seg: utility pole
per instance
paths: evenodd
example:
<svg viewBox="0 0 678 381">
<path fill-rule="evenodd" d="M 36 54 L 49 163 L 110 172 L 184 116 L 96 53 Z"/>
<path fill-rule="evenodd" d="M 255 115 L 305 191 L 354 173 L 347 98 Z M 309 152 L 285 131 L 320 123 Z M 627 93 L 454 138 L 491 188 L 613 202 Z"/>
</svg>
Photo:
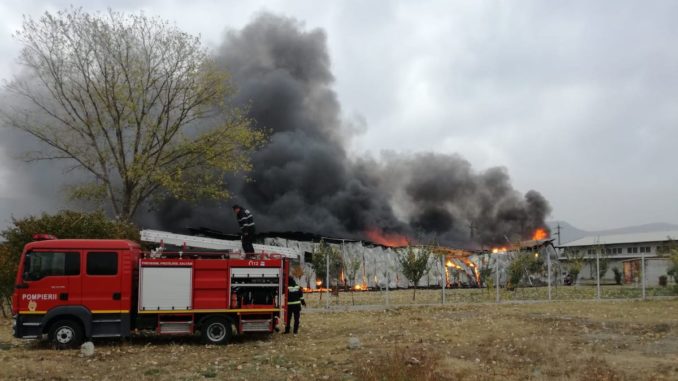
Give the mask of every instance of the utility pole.
<svg viewBox="0 0 678 381">
<path fill-rule="evenodd" d="M 556 229 L 556 233 L 555 231 L 554 235 L 557 235 L 558 239 L 558 246 L 561 246 L 561 227 L 558 222 Z"/>
</svg>

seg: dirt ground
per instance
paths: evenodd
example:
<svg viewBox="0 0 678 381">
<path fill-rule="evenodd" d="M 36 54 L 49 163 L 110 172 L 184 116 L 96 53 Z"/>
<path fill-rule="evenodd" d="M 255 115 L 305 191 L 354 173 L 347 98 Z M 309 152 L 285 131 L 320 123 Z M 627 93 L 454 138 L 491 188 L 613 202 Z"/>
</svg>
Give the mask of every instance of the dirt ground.
<svg viewBox="0 0 678 381">
<path fill-rule="evenodd" d="M 500 304 L 457 304 L 386 309 L 379 307 L 357 311 L 330 311 L 311 309 L 303 312 L 301 333 L 297 336 L 277 334 L 237 339 L 227 346 L 204 346 L 195 338 L 157 338 L 138 337 L 126 342 L 95 342 L 96 353 L 92 358 L 81 357 L 79 350 L 57 351 L 40 342 L 12 339 L 10 320 L 0 320 L 0 379 L 86 379 L 105 380 L 115 379 L 162 380 L 166 379 L 299 380 L 508 380 L 543 379 L 602 380 L 646 379 L 651 380 L 678 380 L 678 299 L 656 301 L 594 301 Z M 351 340 L 357 348 L 349 348 Z"/>
</svg>

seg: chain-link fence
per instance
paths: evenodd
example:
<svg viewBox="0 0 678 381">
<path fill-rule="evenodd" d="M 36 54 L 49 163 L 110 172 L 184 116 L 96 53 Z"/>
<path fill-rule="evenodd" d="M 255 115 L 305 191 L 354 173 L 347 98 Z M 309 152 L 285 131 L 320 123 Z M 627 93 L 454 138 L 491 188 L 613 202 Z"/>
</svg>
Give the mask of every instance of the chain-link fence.
<svg viewBox="0 0 678 381">
<path fill-rule="evenodd" d="M 393 250 L 383 250 L 366 255 L 363 250 L 360 269 L 353 273 L 353 281 L 347 281 L 345 274 L 338 275 L 336 279 L 317 283 L 320 290 L 307 288 L 306 299 L 309 307 L 324 308 L 343 306 L 385 306 L 469 303 L 498 303 L 508 301 L 544 301 L 602 299 L 640 299 L 678 296 L 678 287 L 674 278 L 666 274 L 666 263 L 659 263 L 662 258 L 638 258 L 615 262 L 599 256 L 591 256 L 575 266 L 558 253 L 553 246 L 545 246 L 538 249 L 532 249 L 480 254 L 473 257 L 455 258 L 444 255 L 432 255 L 426 274 L 418 281 L 416 290 L 410 281 L 404 277 L 397 257 L 403 254 Z M 345 262 L 350 262 L 346 249 L 342 245 L 341 254 Z"/>
</svg>

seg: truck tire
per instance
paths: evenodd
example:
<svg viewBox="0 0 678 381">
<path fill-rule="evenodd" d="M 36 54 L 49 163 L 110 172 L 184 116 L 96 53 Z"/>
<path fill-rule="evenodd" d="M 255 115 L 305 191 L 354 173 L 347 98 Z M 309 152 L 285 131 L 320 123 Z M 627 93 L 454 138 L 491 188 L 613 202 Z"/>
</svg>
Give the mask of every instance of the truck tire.
<svg viewBox="0 0 678 381">
<path fill-rule="evenodd" d="M 59 320 L 50 325 L 48 335 L 49 341 L 53 344 L 56 349 L 64 349 L 75 348 L 81 345 L 83 340 L 84 334 L 81 325 L 73 320 Z"/>
<path fill-rule="evenodd" d="M 201 333 L 203 343 L 219 345 L 226 344 L 230 341 L 232 334 L 231 321 L 222 317 L 214 317 L 208 319 L 202 324 Z"/>
</svg>

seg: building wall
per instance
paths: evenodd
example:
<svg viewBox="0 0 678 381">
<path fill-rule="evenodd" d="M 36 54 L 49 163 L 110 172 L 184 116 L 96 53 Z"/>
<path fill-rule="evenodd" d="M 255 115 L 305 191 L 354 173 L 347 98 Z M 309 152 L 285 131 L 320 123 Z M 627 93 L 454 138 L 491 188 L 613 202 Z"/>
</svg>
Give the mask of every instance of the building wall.
<svg viewBox="0 0 678 381">
<path fill-rule="evenodd" d="M 601 279 L 601 284 L 615 284 L 614 273 L 613 268 L 617 268 L 623 272 L 622 283 L 629 285 L 636 285 L 640 287 L 640 278 L 641 274 L 640 267 L 640 259 L 610 259 L 607 271 Z M 659 277 L 666 274 L 671 265 L 671 261 L 666 258 L 646 258 L 646 283 L 647 287 L 655 287 L 659 285 Z M 594 259 L 583 266 L 578 278 L 578 282 L 595 282 L 596 267 Z M 563 268 L 567 269 L 567 262 L 563 261 Z M 668 278 L 669 284 L 673 283 L 671 277 Z"/>
<path fill-rule="evenodd" d="M 671 277 L 668 277 L 667 272 L 671 265 L 671 260 L 664 258 L 652 258 L 650 259 L 646 259 L 646 285 L 649 287 L 655 287 L 659 285 L 659 277 L 663 275 L 667 276 L 668 284 L 672 283 Z M 627 284 L 635 284 L 639 286 L 641 285 L 641 276 L 642 276 L 640 263 L 640 259 L 625 261 L 625 279 Z"/>
<path fill-rule="evenodd" d="M 606 273 L 601 277 L 601 283 L 608 283 L 612 284 L 615 283 L 614 273 L 613 268 L 616 268 L 623 272 L 623 260 L 619 259 L 609 259 L 608 266 Z M 596 262 L 594 258 L 584 265 L 579 275 L 579 281 L 594 280 L 595 282 L 596 276 Z"/>
<path fill-rule="evenodd" d="M 380 246 L 365 245 L 361 242 L 348 241 L 343 244 L 328 243 L 339 252 L 345 262 L 357 260 L 361 263 L 356 279 L 349 279 L 347 284 L 356 285 L 362 285 L 372 288 L 405 288 L 409 286 L 409 282 L 404 276 L 400 268 L 397 249 Z M 443 282 L 447 282 L 447 286 L 451 287 L 452 283 L 469 285 L 475 282 L 472 269 L 463 261 L 452 258 L 450 260 L 457 267 L 445 269 L 439 255 L 432 255 L 430 261 L 430 270 L 418 283 L 419 287 L 435 286 L 440 287 Z M 319 243 L 315 242 L 291 240 L 282 238 L 267 238 L 265 243 L 269 245 L 280 246 L 297 249 L 301 252 L 313 253 L 319 251 Z M 500 281 L 502 285 L 506 280 L 505 269 L 509 258 L 505 255 L 484 256 L 472 255 L 467 259 L 477 266 L 489 266 L 494 269 L 497 259 L 500 263 Z M 315 272 L 311 263 L 305 263 L 302 255 L 300 263 L 305 274 L 299 279 L 301 284 L 306 287 L 317 288 Z M 330 287 L 336 286 L 336 279 L 330 279 Z M 325 288 L 325 282 L 320 286 Z"/>
<path fill-rule="evenodd" d="M 669 252 L 670 241 L 657 241 L 655 242 L 612 244 L 605 244 L 571 247 L 566 247 L 559 255 L 560 260 L 567 268 L 567 252 L 576 253 L 585 258 L 587 262 L 583 267 L 579 275 L 579 281 L 595 280 L 595 256 L 599 255 L 609 259 L 608 270 L 601 279 L 601 283 L 614 283 L 614 273 L 612 268 L 616 267 L 624 272 L 624 282 L 628 284 L 634 282 L 637 277 L 633 266 L 639 266 L 641 256 L 645 256 L 647 265 L 646 271 L 647 275 L 646 283 L 649 287 L 658 285 L 658 276 L 665 275 L 670 267 L 670 260 L 658 257 Z M 636 261 L 631 265 L 629 261 Z"/>
</svg>

